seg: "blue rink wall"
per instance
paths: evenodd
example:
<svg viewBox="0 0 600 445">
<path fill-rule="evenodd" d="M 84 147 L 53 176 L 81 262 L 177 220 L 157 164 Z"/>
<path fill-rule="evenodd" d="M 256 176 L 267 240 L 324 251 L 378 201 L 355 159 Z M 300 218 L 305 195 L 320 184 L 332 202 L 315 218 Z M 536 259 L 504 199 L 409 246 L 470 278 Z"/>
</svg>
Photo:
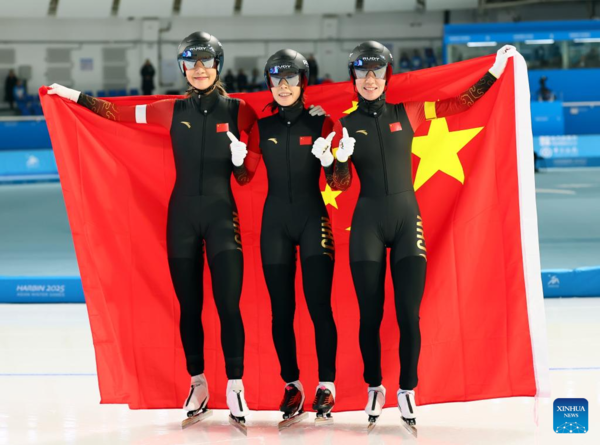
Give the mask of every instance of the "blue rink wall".
<svg viewBox="0 0 600 445">
<path fill-rule="evenodd" d="M 0 183 L 11 183 L 58 180 L 58 172 L 45 121 L 23 121 L 15 122 L 0 122 Z M 541 168 L 584 167 L 600 167 L 600 135 L 596 134 L 570 135 L 556 135 L 534 136 L 534 151 L 542 158 L 538 160 L 537 166 Z M 541 111 L 537 114 L 538 122 L 533 124 L 542 128 L 561 128 L 563 122 L 548 109 L 556 108 L 558 104 L 535 104 L 534 108 L 539 107 Z M 600 133 L 600 128 L 596 126 Z"/>
<path fill-rule="evenodd" d="M 79 277 L 0 277 L 0 303 L 81 303 L 85 302 L 81 281 Z M 568 297 L 600 297 L 600 267 L 588 267 L 571 270 L 562 269 L 544 270 L 541 276 L 545 298 Z"/>
<path fill-rule="evenodd" d="M 17 277 L 0 277 L 0 303 L 81 303 L 85 301 L 80 277 Z"/>
</svg>

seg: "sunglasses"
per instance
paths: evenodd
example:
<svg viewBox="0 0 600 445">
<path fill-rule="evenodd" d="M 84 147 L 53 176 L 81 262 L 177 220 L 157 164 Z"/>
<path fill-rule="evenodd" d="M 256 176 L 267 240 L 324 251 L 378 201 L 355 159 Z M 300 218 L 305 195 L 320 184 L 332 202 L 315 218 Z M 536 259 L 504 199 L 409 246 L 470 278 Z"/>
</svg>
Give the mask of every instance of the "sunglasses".
<svg viewBox="0 0 600 445">
<path fill-rule="evenodd" d="M 272 88 L 280 86 L 281 82 L 285 80 L 288 86 L 292 87 L 300 85 L 300 74 L 296 74 L 290 73 L 286 75 L 282 74 L 280 75 L 276 75 L 270 74 L 269 77 Z"/>
<path fill-rule="evenodd" d="M 374 76 L 378 79 L 385 79 L 387 68 L 388 67 L 384 65 L 384 66 L 377 68 L 374 67 L 370 69 L 366 68 L 354 68 L 354 74 L 357 79 L 362 79 L 366 78 L 369 72 L 373 72 Z"/>
<path fill-rule="evenodd" d="M 197 59 L 193 58 L 183 58 L 178 60 L 181 68 L 184 72 L 188 70 L 193 70 L 195 67 L 197 62 L 200 62 L 202 66 L 206 69 L 216 69 L 218 66 L 218 60 L 214 58 L 201 58 Z"/>
</svg>

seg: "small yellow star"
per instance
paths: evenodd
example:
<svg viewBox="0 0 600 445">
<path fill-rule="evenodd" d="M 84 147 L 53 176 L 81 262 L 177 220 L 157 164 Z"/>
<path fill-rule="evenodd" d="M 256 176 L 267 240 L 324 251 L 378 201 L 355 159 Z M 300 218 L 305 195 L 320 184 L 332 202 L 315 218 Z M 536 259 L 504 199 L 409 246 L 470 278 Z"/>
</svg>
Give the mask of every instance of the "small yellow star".
<svg viewBox="0 0 600 445">
<path fill-rule="evenodd" d="M 345 114 L 349 114 L 356 110 L 358 107 L 358 101 L 352 101 L 352 107 L 348 109 L 343 112 Z"/>
<path fill-rule="evenodd" d="M 439 171 L 443 172 L 455 178 L 462 184 L 464 184 L 464 172 L 460 160 L 457 153 L 472 140 L 484 127 L 480 127 L 450 132 L 445 118 L 431 120 L 431 125 L 427 136 L 416 137 L 413 139 L 412 152 L 421 159 L 416 174 L 414 186 L 415 191 L 417 190 Z"/>
<path fill-rule="evenodd" d="M 338 209 L 338 206 L 336 201 L 336 197 L 342 193 L 341 191 L 333 191 L 327 183 L 325 190 L 321 192 L 322 194 L 325 205 L 331 204 L 334 208 Z"/>
</svg>

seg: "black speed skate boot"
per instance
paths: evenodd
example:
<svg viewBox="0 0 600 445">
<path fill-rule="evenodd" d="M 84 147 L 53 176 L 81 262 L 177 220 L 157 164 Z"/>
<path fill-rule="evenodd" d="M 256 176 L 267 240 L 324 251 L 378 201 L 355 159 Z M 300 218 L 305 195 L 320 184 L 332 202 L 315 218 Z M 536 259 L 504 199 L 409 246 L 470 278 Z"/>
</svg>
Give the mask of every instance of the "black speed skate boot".
<svg viewBox="0 0 600 445">
<path fill-rule="evenodd" d="M 312 408 L 318 413 L 315 420 L 315 426 L 319 426 L 331 424 L 333 423 L 333 419 L 331 415 L 331 411 L 335 403 L 335 386 L 333 382 L 319 382 Z"/>
<path fill-rule="evenodd" d="M 283 412 L 283 421 L 279 422 L 278 426 L 280 431 L 297 423 L 306 418 L 309 415 L 303 411 L 303 406 L 305 398 L 303 388 L 300 382 L 297 380 L 286 385 L 283 399 L 280 405 L 280 411 Z"/>
</svg>

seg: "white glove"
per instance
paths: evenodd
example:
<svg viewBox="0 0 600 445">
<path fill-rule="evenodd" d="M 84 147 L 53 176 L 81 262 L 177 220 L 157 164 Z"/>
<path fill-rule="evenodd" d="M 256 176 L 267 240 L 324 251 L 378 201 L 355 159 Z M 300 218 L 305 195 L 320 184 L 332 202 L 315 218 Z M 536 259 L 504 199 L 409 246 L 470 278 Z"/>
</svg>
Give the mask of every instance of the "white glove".
<svg viewBox="0 0 600 445">
<path fill-rule="evenodd" d="M 518 53 L 515 47 L 511 45 L 505 45 L 497 51 L 495 62 L 489 71 L 494 77 L 499 78 L 504 71 L 509 58 Z"/>
<path fill-rule="evenodd" d="M 309 108 L 309 114 L 312 116 L 322 116 L 326 114 L 325 110 L 320 106 L 311 105 Z"/>
<path fill-rule="evenodd" d="M 332 131 L 326 138 L 320 137 L 314 142 L 313 147 L 311 151 L 316 158 L 320 160 L 322 166 L 326 167 L 330 166 L 333 162 L 334 158 L 331 149 L 331 142 L 336 133 Z"/>
<path fill-rule="evenodd" d="M 232 161 L 233 165 L 237 167 L 241 167 L 247 154 L 247 148 L 246 144 L 240 141 L 228 130 L 227 135 L 231 142 L 230 146 L 231 150 Z"/>
<path fill-rule="evenodd" d="M 59 96 L 70 100 L 74 102 L 77 102 L 81 93 L 82 92 L 72 89 L 68 88 L 59 84 L 54 83 L 48 87 L 49 89 L 47 93 L 51 95 L 55 94 Z"/>
<path fill-rule="evenodd" d="M 339 147 L 336 153 L 336 157 L 338 161 L 342 162 L 346 162 L 353 153 L 356 140 L 349 136 L 347 129 L 343 126 L 343 136 L 340 141 Z"/>
</svg>

